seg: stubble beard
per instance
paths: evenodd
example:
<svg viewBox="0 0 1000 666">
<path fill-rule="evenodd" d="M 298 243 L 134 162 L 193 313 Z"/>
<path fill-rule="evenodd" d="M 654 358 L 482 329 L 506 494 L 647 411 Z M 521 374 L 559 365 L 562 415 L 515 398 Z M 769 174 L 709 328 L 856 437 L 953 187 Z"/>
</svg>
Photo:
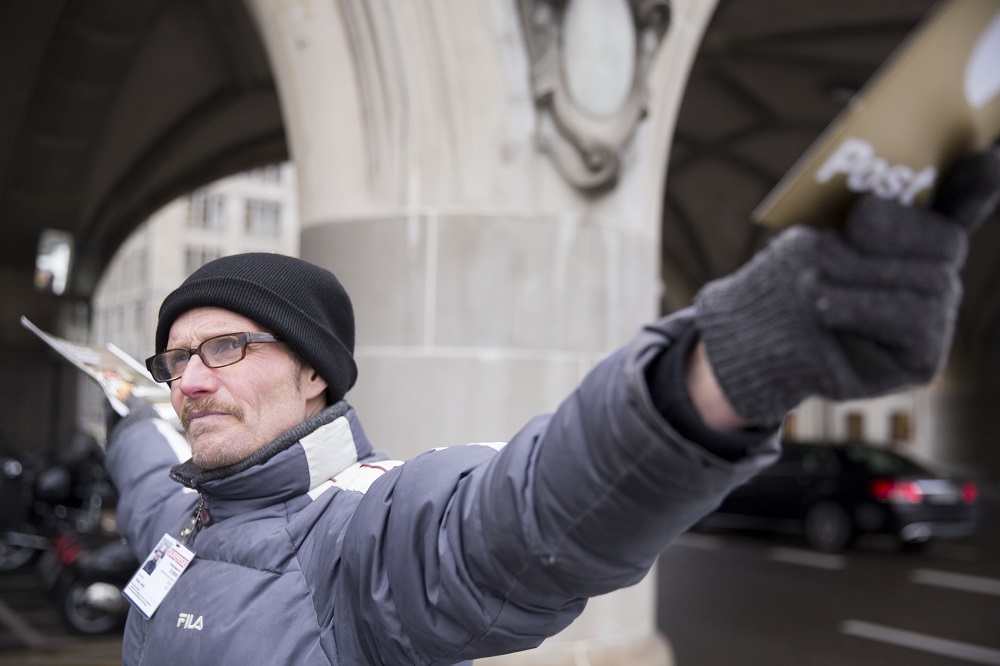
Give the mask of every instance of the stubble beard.
<svg viewBox="0 0 1000 666">
<path fill-rule="evenodd" d="M 212 396 L 196 400 L 185 400 L 179 418 L 191 445 L 193 461 L 203 469 L 213 469 L 236 463 L 246 457 L 241 449 L 247 442 L 220 440 L 221 433 L 215 434 L 219 426 L 212 424 L 201 425 L 197 419 L 192 426 L 191 413 L 195 410 L 227 415 L 241 425 L 244 420 L 244 412 L 238 405 L 220 400 Z"/>
</svg>

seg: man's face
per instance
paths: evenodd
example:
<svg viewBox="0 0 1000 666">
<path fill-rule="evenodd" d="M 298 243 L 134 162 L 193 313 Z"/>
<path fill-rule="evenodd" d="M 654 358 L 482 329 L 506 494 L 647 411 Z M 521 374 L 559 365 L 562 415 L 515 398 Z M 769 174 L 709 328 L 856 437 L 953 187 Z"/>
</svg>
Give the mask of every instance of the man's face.
<svg viewBox="0 0 1000 666">
<path fill-rule="evenodd" d="M 285 432 L 321 410 L 325 405 L 324 393 L 327 385 L 310 366 L 297 362 L 284 343 L 249 344 L 244 360 L 219 368 L 208 368 L 197 355 L 192 356 L 181 377 L 170 383 L 172 406 L 180 417 L 192 449 L 193 461 L 205 470 L 225 466 L 243 460 Z M 199 307 L 184 313 L 171 326 L 167 348 L 197 348 L 205 339 L 234 332 L 271 332 L 245 317 L 221 308 Z"/>
</svg>

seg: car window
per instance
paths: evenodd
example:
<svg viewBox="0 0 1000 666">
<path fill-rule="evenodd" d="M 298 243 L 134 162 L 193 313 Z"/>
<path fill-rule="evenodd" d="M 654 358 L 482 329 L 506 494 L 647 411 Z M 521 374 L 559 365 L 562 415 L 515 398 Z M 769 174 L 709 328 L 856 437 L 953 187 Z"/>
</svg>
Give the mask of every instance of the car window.
<svg viewBox="0 0 1000 666">
<path fill-rule="evenodd" d="M 790 444 L 786 442 L 783 446 L 782 455 L 776 463 L 767 469 L 765 473 L 776 476 L 819 475 L 834 474 L 839 468 L 839 464 L 834 453 L 817 445 L 806 445 Z"/>
<path fill-rule="evenodd" d="M 853 462 L 863 465 L 874 474 L 885 475 L 916 474 L 927 473 L 920 466 L 900 455 L 888 450 L 869 447 L 855 446 L 849 446 L 846 451 L 847 458 Z"/>
<path fill-rule="evenodd" d="M 836 458 L 835 454 L 825 449 L 815 448 L 817 449 L 804 452 L 801 465 L 804 472 L 814 475 L 830 475 L 834 474 L 838 471 L 840 466 Z"/>
</svg>

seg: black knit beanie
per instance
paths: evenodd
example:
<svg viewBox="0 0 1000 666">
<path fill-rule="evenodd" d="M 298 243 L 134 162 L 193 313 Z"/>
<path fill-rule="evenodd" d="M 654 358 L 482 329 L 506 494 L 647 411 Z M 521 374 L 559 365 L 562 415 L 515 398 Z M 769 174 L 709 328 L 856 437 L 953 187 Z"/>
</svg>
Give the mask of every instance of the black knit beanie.
<svg viewBox="0 0 1000 666">
<path fill-rule="evenodd" d="M 203 265 L 166 297 L 160 308 L 155 340 L 156 354 L 166 349 L 171 326 L 179 316 L 196 307 L 219 307 L 245 316 L 278 335 L 328 383 L 327 395 L 330 405 L 341 400 L 357 379 L 357 369 L 353 357 L 355 329 L 352 306 L 346 291 L 331 272 L 297 258 L 272 253 L 249 253 L 223 257 Z"/>
</svg>

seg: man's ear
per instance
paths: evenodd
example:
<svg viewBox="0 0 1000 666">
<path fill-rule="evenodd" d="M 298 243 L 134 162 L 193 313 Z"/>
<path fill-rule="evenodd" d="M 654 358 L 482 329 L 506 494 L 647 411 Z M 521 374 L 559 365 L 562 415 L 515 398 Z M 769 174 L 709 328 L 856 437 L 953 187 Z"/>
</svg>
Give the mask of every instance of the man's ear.
<svg viewBox="0 0 1000 666">
<path fill-rule="evenodd" d="M 308 400 L 324 394 L 328 387 L 326 380 L 321 377 L 315 369 L 308 365 L 303 365 L 300 375 L 300 380 L 303 393 Z"/>
</svg>

